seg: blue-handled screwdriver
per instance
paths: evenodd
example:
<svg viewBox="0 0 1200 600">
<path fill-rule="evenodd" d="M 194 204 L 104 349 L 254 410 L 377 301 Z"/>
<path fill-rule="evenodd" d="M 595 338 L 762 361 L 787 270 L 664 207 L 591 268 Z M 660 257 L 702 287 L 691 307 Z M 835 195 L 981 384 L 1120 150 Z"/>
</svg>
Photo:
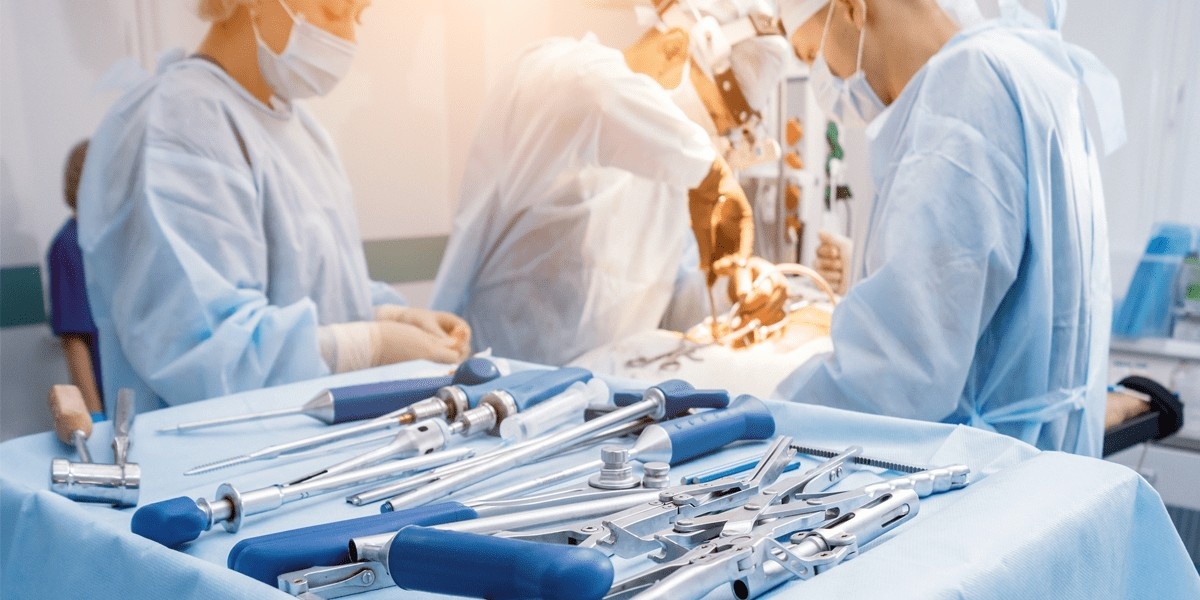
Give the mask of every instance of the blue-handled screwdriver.
<svg viewBox="0 0 1200 600">
<path fill-rule="evenodd" d="M 236 423 L 300 414 L 306 415 L 328 424 L 335 424 L 379 417 L 435 395 L 442 388 L 453 385 L 476 385 L 494 380 L 507 370 L 504 362 L 476 356 L 463 362 L 452 375 L 409 379 L 345 386 L 323 390 L 302 406 L 183 423 L 158 430 L 160 433 L 189 431 Z"/>
</svg>

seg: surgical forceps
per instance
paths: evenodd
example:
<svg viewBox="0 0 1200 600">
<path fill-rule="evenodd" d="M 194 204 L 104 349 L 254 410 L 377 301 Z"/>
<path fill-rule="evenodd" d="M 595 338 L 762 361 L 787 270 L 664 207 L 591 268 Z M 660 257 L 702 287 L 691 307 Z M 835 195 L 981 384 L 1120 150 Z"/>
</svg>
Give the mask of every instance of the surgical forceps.
<svg viewBox="0 0 1200 600">
<path fill-rule="evenodd" d="M 658 367 L 658 371 L 677 372 L 682 366 L 682 359 L 686 358 L 694 362 L 703 362 L 703 357 L 696 354 L 706 345 L 694 343 L 683 337 L 675 349 L 662 354 L 650 357 L 640 357 L 628 360 L 625 364 L 626 368 L 644 368 L 662 361 Z"/>
</svg>

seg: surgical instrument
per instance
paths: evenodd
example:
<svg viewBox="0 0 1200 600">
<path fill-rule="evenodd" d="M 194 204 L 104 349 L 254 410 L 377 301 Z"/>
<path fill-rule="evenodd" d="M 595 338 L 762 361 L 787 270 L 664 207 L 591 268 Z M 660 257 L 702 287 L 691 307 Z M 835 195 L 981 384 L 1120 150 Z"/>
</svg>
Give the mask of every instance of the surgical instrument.
<svg viewBox="0 0 1200 600">
<path fill-rule="evenodd" d="M 648 599 L 702 598 L 723 584 L 732 584 L 738 597 L 753 597 L 793 577 L 807 579 L 858 554 L 858 548 L 886 529 L 915 516 L 920 497 L 964 487 L 969 481 L 969 469 L 961 464 L 882 481 L 845 492 L 807 493 L 809 483 L 841 475 L 841 464 L 851 457 L 844 455 L 825 464 L 837 462 L 836 467 L 813 470 L 798 479 L 776 482 L 745 502 L 740 510 L 730 510 L 674 521 L 669 530 L 654 533 L 653 538 L 661 548 L 650 557 L 664 564 L 615 584 L 606 599 L 615 600 L 633 597 Z M 763 579 L 768 561 L 782 564 L 787 574 Z M 789 536 L 793 547 L 788 548 L 776 541 Z M 810 547 L 802 547 L 807 539 Z"/>
<path fill-rule="evenodd" d="M 134 399 L 134 393 L 132 389 L 122 387 L 118 392 L 117 403 L 113 425 L 114 430 L 112 442 L 114 465 L 125 466 L 130 443 L 130 430 L 132 426 L 135 414 Z"/>
<path fill-rule="evenodd" d="M 357 493 L 347 497 L 346 501 L 357 506 L 361 506 L 419 488 L 441 478 L 491 460 L 515 449 L 520 449 L 516 446 L 500 446 L 471 460 L 437 469 L 378 488 Z M 576 439 L 569 445 L 561 449 L 563 453 L 573 452 L 585 447 L 611 438 L 620 437 L 633 433 L 648 425 L 649 420 L 645 418 L 612 426 L 606 429 Z"/>
<path fill-rule="evenodd" d="M 407 527 L 395 533 L 355 537 L 350 542 L 352 560 L 376 562 L 385 565 L 396 584 L 407 589 L 453 593 L 478 597 L 514 598 L 528 592 L 527 582 L 514 581 L 512 573 L 521 571 L 521 565 L 534 556 L 537 564 L 560 568 L 571 567 L 570 561 L 560 563 L 563 547 L 543 544 L 513 544 L 508 541 L 464 532 Z M 593 551 L 586 555 L 593 558 L 614 554 L 610 542 L 619 543 L 630 532 L 613 522 L 643 517 L 647 511 L 655 511 L 660 518 L 646 520 L 655 530 L 673 521 L 676 514 L 690 514 L 689 509 L 710 499 L 728 497 L 736 502 L 775 480 L 781 467 L 794 455 L 787 447 L 791 438 L 784 437 L 775 442 L 762 460 L 763 465 L 752 478 L 744 481 L 732 478 L 713 484 L 712 492 L 704 493 L 699 488 L 678 486 L 646 492 L 628 490 L 629 497 L 650 498 L 607 513 L 584 518 L 558 530 L 538 530 L 526 535 L 530 541 L 554 541 L 566 546 L 582 546 Z M 612 564 L 607 560 L 588 560 L 591 569 L 573 570 L 580 591 L 552 590 L 554 598 L 601 598 L 613 582 Z M 482 529 L 477 521 L 463 522 L 475 533 L 489 533 L 538 523 L 523 512 L 515 522 L 509 514 L 492 520 L 493 531 Z M 549 518 L 560 521 L 558 513 L 566 512 L 571 495 L 549 494 L 535 499 L 551 498 Z M 456 580 L 440 565 L 451 564 L 459 568 L 468 563 L 473 577 Z M 677 506 L 670 500 L 684 496 L 688 499 Z M 616 554 L 632 557 L 627 548 L 621 548 Z M 726 504 L 716 500 L 717 508 L 727 508 Z M 488 558 L 484 564 L 478 564 L 480 555 Z M 462 553 L 462 548 L 474 548 L 473 552 Z M 522 539 L 522 533 L 506 537 Z M 454 503 L 440 505 L 452 509 Z M 607 494 L 622 494 L 618 489 Z M 571 533 L 561 537 L 558 531 Z"/>
<path fill-rule="evenodd" d="M 614 411 L 577 426 L 546 437 L 516 445 L 506 452 L 487 462 L 442 478 L 419 489 L 388 500 L 381 509 L 385 511 L 421 505 L 489 478 L 500 473 L 552 454 L 576 439 L 617 424 L 647 416 L 659 420 L 679 415 L 693 408 L 722 408 L 729 403 L 728 393 L 723 390 L 698 390 L 683 380 L 670 380 L 646 389 L 640 401 L 630 403 Z M 615 394 L 613 402 L 619 405 L 625 404 L 620 394 Z"/>
<path fill-rule="evenodd" d="M 236 533 L 245 517 L 277 509 L 285 504 L 312 496 L 455 462 L 468 458 L 475 453 L 469 449 L 457 449 L 387 463 L 300 484 L 278 484 L 242 493 L 229 483 L 222 484 L 216 491 L 216 499 L 211 501 L 201 498 L 178 497 L 148 505 L 138 510 L 131 520 L 131 532 L 173 548 L 195 539 L 218 522 L 229 532 Z"/>
<path fill-rule="evenodd" d="M 660 423 L 648 425 L 627 452 L 626 460 L 635 459 L 643 463 L 662 462 L 674 466 L 724 447 L 734 441 L 768 439 L 775 434 L 774 419 L 764 403 L 753 396 L 742 395 L 726 408 L 701 412 Z M 507 498 L 563 480 L 594 471 L 602 467 L 602 461 L 592 461 L 540 478 L 518 483 L 477 497 L 477 500 Z M 626 486 L 637 486 L 637 479 L 627 479 Z"/>
<path fill-rule="evenodd" d="M 528 370 L 497 378 L 485 383 L 471 385 L 457 384 L 440 388 L 436 397 L 421 401 L 363 423 L 289 442 L 271 445 L 249 453 L 204 464 L 186 471 L 183 475 L 194 475 L 254 461 L 272 459 L 282 455 L 369 432 L 392 428 L 413 422 L 414 410 L 423 405 L 435 404 L 443 411 L 432 416 L 447 416 L 448 406 L 454 406 L 456 411 L 461 406 L 463 410 L 488 392 L 506 385 L 515 385 L 538 375 L 541 370 Z M 443 395 L 454 398 L 452 402 L 445 402 L 441 399 Z M 422 420 L 433 417 L 422 416 Z M 462 404 L 457 403 L 461 398 Z"/>
<path fill-rule="evenodd" d="M 408 525 L 431 525 L 452 523 L 469 530 L 472 524 L 491 530 L 515 527 L 522 523 L 556 523 L 608 514 L 653 499 L 658 490 L 599 490 L 587 489 L 561 492 L 512 501 L 463 503 L 445 502 L 403 511 L 386 513 L 259 536 L 241 541 L 229 552 L 228 563 L 230 568 L 265 583 L 275 584 L 281 573 L 288 573 L 288 581 L 294 584 L 299 575 L 287 572 L 304 569 L 309 573 L 320 573 L 319 579 L 330 578 L 340 570 L 336 567 L 320 567 L 309 569 L 315 565 L 342 565 L 360 558 L 348 552 L 350 540 L 369 537 L 387 544 L 397 531 Z M 392 584 L 385 568 L 373 569 L 367 563 L 356 563 L 373 571 L 371 578 Z M 365 590 L 348 580 L 349 593 Z"/>
<path fill-rule="evenodd" d="M 590 406 L 608 404 L 610 397 L 610 390 L 606 383 L 597 377 L 585 383 L 579 382 L 575 383 L 555 397 L 501 420 L 499 428 L 500 437 L 507 443 L 515 443 L 530 439 L 565 424 L 577 424 L 584 420 L 586 409 Z"/>
<path fill-rule="evenodd" d="M 54 459 L 51 464 L 51 490 L 75 501 L 107 503 L 119 508 L 137 505 L 140 490 L 141 474 L 139 465 L 127 462 L 130 429 L 134 418 L 134 391 L 123 387 L 118 393 L 112 444 L 115 464 L 75 463 L 62 459 Z"/>
<path fill-rule="evenodd" d="M 620 512 L 578 522 L 564 528 L 517 533 L 502 531 L 497 534 L 505 538 L 597 549 L 604 554 L 631 558 L 644 555 L 665 564 L 613 586 L 614 598 L 630 597 L 622 594 L 658 580 L 642 598 L 701 598 L 722 584 L 736 584 L 739 578 L 729 578 L 729 568 L 753 571 L 763 566 L 747 559 L 746 548 L 761 542 L 766 549 L 777 549 L 776 539 L 790 536 L 797 545 L 818 531 L 825 552 L 839 545 L 842 549 L 811 560 L 772 552 L 775 557 L 795 566 L 797 576 L 807 576 L 851 558 L 857 551 L 852 535 L 866 530 L 836 530 L 826 539 L 826 530 L 865 519 L 873 529 L 897 524 L 916 512 L 916 498 L 966 486 L 969 469 L 959 465 L 888 480 L 845 492 L 807 493 L 811 483 L 830 484 L 844 478 L 844 466 L 853 452 L 845 453 L 794 479 L 779 480 L 782 469 L 794 455 L 789 438 L 780 438 L 746 480 L 731 477 L 705 484 L 677 486 L 659 491 L 657 501 L 635 505 Z M 493 546 L 489 538 L 470 537 L 450 523 L 451 535 L 436 529 L 406 528 L 382 544 L 383 535 L 352 539 L 352 556 L 385 564 L 394 580 L 403 587 L 428 591 L 447 591 L 492 597 L 516 597 L 510 577 L 522 561 L 535 554 L 540 562 L 553 564 L 558 558 L 552 547 L 524 546 L 517 557 L 490 555 L 490 570 L 472 569 L 475 576 L 469 584 L 458 581 L 448 585 L 445 573 L 427 563 L 446 561 L 448 552 L 466 547 Z M 609 570 L 598 564 L 594 571 L 577 571 L 575 576 L 583 581 L 610 581 Z M 871 507 L 887 505 L 879 519 L 866 519 Z M 903 506 L 888 504 L 892 498 L 904 499 Z M 715 562 L 722 566 L 714 571 L 705 565 Z"/>
<path fill-rule="evenodd" d="M 57 437 L 62 443 L 71 445 L 76 449 L 81 463 L 91 463 L 92 459 L 87 445 L 87 441 L 92 432 L 93 423 L 86 407 L 81 391 L 75 385 L 53 385 L 50 390 L 48 401 L 54 421 Z"/>
<path fill-rule="evenodd" d="M 576 383 L 586 382 L 593 377 L 590 371 L 575 367 L 566 367 L 548 371 L 534 371 L 535 376 L 518 384 L 488 392 L 479 401 L 478 406 L 464 411 L 455 422 L 448 426 L 440 419 L 429 419 L 404 428 L 389 444 L 341 462 L 299 479 L 295 483 L 351 470 L 392 458 L 430 452 L 443 449 L 455 439 L 465 439 L 494 430 L 500 422 L 509 416 L 554 396 Z"/>
<path fill-rule="evenodd" d="M 748 458 L 735 461 L 705 470 L 683 478 L 685 484 L 703 483 L 748 470 L 756 464 L 757 458 Z M 876 458 L 855 455 L 850 461 L 856 464 L 908 473 L 915 473 L 929 469 L 929 467 L 912 465 Z M 799 453 L 824 458 L 833 458 L 841 453 L 837 451 L 793 444 L 793 448 Z"/>
<path fill-rule="evenodd" d="M 452 384 L 478 384 L 496 379 L 508 368 L 504 360 L 475 357 L 465 361 L 455 370 L 453 377 L 449 375 L 352 385 L 325 389 L 302 406 L 184 423 L 160 429 L 159 432 L 182 432 L 243 422 L 300 414 L 308 415 L 329 425 L 378 417 L 434 395 L 439 389 Z"/>
<path fill-rule="evenodd" d="M 914 518 L 919 509 L 919 495 L 911 489 L 902 489 L 885 495 L 851 511 L 819 528 L 792 533 L 786 530 L 791 521 L 769 525 L 748 534 L 717 538 L 696 548 L 683 556 L 640 575 L 615 583 L 604 600 L 680 600 L 699 599 L 726 585 L 735 598 L 754 598 L 792 579 L 808 579 L 858 555 L 863 547 L 885 533 Z M 778 541 L 779 536 L 786 538 L 785 543 Z"/>
</svg>

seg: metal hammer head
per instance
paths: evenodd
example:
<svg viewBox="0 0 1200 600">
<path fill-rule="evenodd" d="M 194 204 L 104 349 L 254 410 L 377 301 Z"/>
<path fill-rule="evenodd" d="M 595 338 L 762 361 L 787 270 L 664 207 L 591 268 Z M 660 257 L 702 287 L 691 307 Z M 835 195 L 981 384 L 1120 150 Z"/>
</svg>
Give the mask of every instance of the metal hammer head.
<svg viewBox="0 0 1200 600">
<path fill-rule="evenodd" d="M 121 465 L 71 462 L 65 459 L 53 459 L 51 466 L 51 490 L 72 500 L 86 502 L 107 503 L 119 508 L 137 506 L 140 489 L 141 474 L 139 465 L 132 463 Z"/>
</svg>

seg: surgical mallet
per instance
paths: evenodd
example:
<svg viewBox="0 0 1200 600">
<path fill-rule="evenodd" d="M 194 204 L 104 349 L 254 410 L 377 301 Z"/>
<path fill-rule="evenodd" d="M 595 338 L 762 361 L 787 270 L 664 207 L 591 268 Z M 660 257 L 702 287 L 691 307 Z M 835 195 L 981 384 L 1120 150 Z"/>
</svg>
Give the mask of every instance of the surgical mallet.
<svg viewBox="0 0 1200 600">
<path fill-rule="evenodd" d="M 53 459 L 51 466 L 51 490 L 74 501 L 105 503 L 121 508 L 135 506 L 139 498 L 141 474 L 139 464 L 125 462 L 129 445 L 128 436 L 133 419 L 134 399 L 131 389 L 121 389 L 118 394 L 114 431 L 113 447 L 115 464 L 74 463 L 64 459 Z"/>
<path fill-rule="evenodd" d="M 87 441 L 92 432 L 92 421 L 79 388 L 73 385 L 58 384 L 51 387 L 48 401 L 54 421 L 57 437 L 64 444 L 73 445 L 77 452 L 81 463 L 91 463 L 92 459 L 87 445 Z"/>
</svg>

